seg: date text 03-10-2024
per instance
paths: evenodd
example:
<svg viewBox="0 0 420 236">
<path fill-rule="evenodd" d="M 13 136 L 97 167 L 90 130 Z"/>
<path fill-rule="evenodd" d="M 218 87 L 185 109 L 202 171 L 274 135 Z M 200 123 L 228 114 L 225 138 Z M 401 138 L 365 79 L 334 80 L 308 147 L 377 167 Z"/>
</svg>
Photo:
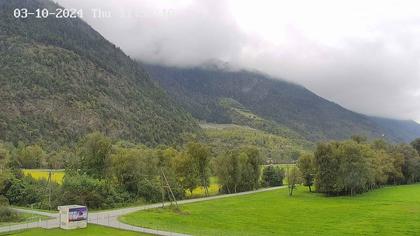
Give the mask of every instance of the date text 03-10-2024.
<svg viewBox="0 0 420 236">
<path fill-rule="evenodd" d="M 19 8 L 15 9 L 14 8 L 13 15 L 15 18 L 20 18 L 24 19 L 32 17 L 37 18 L 46 18 L 50 17 L 61 18 L 83 18 L 83 10 L 81 9 L 76 9 L 58 8 L 52 11 L 48 9 L 44 8 L 45 9 L 36 9 L 32 10 L 32 11 L 26 8 L 17 9 Z"/>
</svg>

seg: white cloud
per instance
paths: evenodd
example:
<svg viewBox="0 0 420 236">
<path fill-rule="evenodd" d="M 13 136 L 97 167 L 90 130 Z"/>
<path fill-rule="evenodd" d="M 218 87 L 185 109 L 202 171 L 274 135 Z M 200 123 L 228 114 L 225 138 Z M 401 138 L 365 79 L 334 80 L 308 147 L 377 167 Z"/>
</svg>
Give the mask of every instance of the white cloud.
<svg viewBox="0 0 420 236">
<path fill-rule="evenodd" d="M 212 59 L 225 60 L 236 66 L 257 69 L 273 75 L 302 84 L 325 98 L 335 101 L 346 107 L 359 112 L 376 115 L 420 121 L 420 101 L 419 97 L 420 85 L 419 71 L 420 59 L 420 13 L 420 2 L 413 0 L 400 1 L 392 0 L 366 0 L 362 1 L 310 0 L 172 0 L 107 0 L 59 0 L 60 3 L 68 7 L 84 8 L 88 14 L 91 8 L 101 8 L 112 12 L 112 19 L 96 19 L 87 14 L 85 20 L 108 39 L 115 43 L 133 57 L 149 62 L 181 66 L 195 66 Z M 121 11 L 136 13 L 131 17 L 121 17 Z"/>
</svg>

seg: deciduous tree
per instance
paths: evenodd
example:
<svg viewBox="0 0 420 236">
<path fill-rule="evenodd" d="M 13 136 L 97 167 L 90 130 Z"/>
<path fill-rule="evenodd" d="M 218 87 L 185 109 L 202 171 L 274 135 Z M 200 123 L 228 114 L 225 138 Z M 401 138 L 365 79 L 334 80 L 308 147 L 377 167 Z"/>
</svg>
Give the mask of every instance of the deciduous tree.
<svg viewBox="0 0 420 236">
<path fill-rule="evenodd" d="M 86 136 L 80 147 L 81 167 L 82 171 L 88 175 L 95 178 L 104 178 L 107 173 L 108 166 L 110 159 L 112 145 L 111 140 L 100 133 L 93 133 Z"/>
<path fill-rule="evenodd" d="M 312 192 L 311 186 L 312 186 L 314 182 L 315 170 L 314 162 L 314 158 L 313 156 L 308 154 L 303 154 L 299 159 L 297 163 L 299 170 L 302 175 L 303 185 L 308 187 L 310 192 Z"/>
</svg>

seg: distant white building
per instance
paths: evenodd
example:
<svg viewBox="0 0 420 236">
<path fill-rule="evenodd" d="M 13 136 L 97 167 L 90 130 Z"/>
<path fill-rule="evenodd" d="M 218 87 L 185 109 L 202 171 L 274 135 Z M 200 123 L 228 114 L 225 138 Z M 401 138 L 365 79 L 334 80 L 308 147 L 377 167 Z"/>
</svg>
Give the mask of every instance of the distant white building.
<svg viewBox="0 0 420 236">
<path fill-rule="evenodd" d="M 66 206 L 59 206 L 58 208 L 59 212 L 60 228 L 65 229 L 70 229 L 85 228 L 87 227 L 88 219 L 88 210 L 86 206 L 76 205 L 68 205 Z"/>
</svg>

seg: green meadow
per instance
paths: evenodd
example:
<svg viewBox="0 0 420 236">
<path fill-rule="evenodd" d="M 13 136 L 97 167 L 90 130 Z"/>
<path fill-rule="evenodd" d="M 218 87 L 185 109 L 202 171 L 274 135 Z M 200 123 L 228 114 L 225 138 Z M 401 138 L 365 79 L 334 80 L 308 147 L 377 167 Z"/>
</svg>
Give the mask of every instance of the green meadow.
<svg viewBox="0 0 420 236">
<path fill-rule="evenodd" d="M 305 187 L 299 187 L 293 197 L 289 197 L 286 189 L 197 203 L 190 204 L 181 206 L 180 210 L 168 209 L 156 209 L 137 212 L 121 217 L 121 221 L 134 225 L 196 235 L 394 235 L 420 235 L 420 185 L 407 185 L 405 186 L 387 187 L 353 197 L 326 197 L 320 194 L 309 193 Z"/>
</svg>

